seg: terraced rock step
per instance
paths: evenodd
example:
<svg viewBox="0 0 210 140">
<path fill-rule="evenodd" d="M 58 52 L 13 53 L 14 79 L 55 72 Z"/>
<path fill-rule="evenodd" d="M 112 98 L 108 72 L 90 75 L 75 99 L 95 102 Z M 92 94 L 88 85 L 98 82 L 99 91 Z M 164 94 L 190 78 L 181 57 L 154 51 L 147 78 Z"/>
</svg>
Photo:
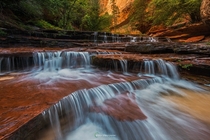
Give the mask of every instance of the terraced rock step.
<svg viewBox="0 0 210 140">
<path fill-rule="evenodd" d="M 153 53 L 169 53 L 186 54 L 199 54 L 210 55 L 210 45 L 200 44 L 191 44 L 173 43 L 157 43 L 148 43 L 143 42 L 139 43 L 127 43 L 125 49 L 127 52 L 138 53 L 146 53 L 144 54 Z"/>
<path fill-rule="evenodd" d="M 113 117 L 120 121 L 128 121 L 143 120 L 147 118 L 143 113 L 139 107 L 138 106 L 135 100 L 135 96 L 128 93 L 123 94 L 119 95 L 118 95 L 113 98 L 109 99 L 106 99 L 103 103 L 103 105 L 99 106 L 95 106 L 90 109 L 91 111 L 92 112 L 103 113 Z"/>
<path fill-rule="evenodd" d="M 167 54 L 149 54 L 151 55 L 145 54 L 112 54 L 110 55 L 98 55 L 93 58 L 93 64 L 99 67 L 107 69 L 110 69 L 123 71 L 122 64 L 121 60 L 122 61 L 126 62 L 126 66 L 128 71 L 135 72 L 139 72 L 141 68 L 143 68 L 145 64 L 143 63 L 148 62 L 154 62 L 157 60 L 161 59 L 167 62 L 169 62 L 175 64 L 180 72 L 185 71 L 189 72 L 189 73 L 207 76 L 210 76 L 210 60 L 208 56 L 194 55 L 187 55 Z"/>
</svg>

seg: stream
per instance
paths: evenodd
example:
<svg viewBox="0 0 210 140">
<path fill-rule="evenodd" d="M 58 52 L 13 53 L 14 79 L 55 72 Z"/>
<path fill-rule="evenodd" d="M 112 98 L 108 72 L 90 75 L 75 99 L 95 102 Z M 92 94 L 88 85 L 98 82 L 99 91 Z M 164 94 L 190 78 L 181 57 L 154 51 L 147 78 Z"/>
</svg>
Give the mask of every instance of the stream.
<svg viewBox="0 0 210 140">
<path fill-rule="evenodd" d="M 119 61 L 120 67 L 106 71 L 100 69 L 92 65 L 91 60 L 96 53 L 67 51 L 58 51 L 50 52 L 33 52 L 33 59 L 24 59 L 23 63 L 28 65 L 22 65 L 22 61 L 18 61 L 13 58 L 0 58 L 0 64 L 5 63 L 9 63 L 7 68 L 0 67 L 2 76 L 0 77 L 1 85 L 1 89 L 0 94 L 2 97 L 4 92 L 6 97 L 0 99 L 1 102 L 7 102 L 3 99 L 10 99 L 10 103 L 4 104 L 2 108 L 9 110 L 1 116 L 2 132 L 5 130 L 4 126 L 8 127 L 12 130 L 16 123 L 22 123 L 30 118 L 30 112 L 34 116 L 41 113 L 44 118 L 50 125 L 47 129 L 40 132 L 35 139 L 42 140 L 80 140 L 84 139 L 89 140 L 196 140 L 200 139 L 204 140 L 208 140 L 210 136 L 210 114 L 209 107 L 210 93 L 208 89 L 191 81 L 183 80 L 174 65 L 161 59 L 151 61 L 146 59 L 140 68 L 138 73 L 132 73 L 128 71 L 126 60 Z M 21 68 L 25 71 L 18 71 L 17 62 L 21 62 Z M 16 110 L 16 117 L 7 118 Z M 15 91 L 16 95 L 11 94 Z"/>
</svg>

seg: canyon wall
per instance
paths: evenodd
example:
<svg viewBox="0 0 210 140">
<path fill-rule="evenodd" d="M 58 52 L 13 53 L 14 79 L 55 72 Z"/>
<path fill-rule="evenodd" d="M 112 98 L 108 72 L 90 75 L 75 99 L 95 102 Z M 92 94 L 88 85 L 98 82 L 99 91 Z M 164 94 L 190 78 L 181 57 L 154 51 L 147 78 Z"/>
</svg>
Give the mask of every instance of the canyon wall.
<svg viewBox="0 0 210 140">
<path fill-rule="evenodd" d="M 132 28 L 129 24 L 129 19 L 130 21 L 129 17 L 130 11 L 131 13 L 132 4 L 134 0 L 115 0 L 116 4 L 116 5 L 119 9 L 119 16 L 118 16 L 116 25 L 112 25 L 111 30 L 112 32 L 113 30 L 114 32 L 115 28 L 117 33 L 131 33 L 135 34 L 137 33 L 138 35 L 139 31 L 132 29 Z M 100 0 L 101 14 L 103 14 L 107 12 L 108 13 L 111 15 L 112 13 L 112 9 L 111 7 L 112 3 L 111 1 L 113 0 Z"/>
<path fill-rule="evenodd" d="M 210 0 L 203 0 L 201 6 L 200 11 L 201 9 L 201 15 L 203 22 L 210 26 Z"/>
<path fill-rule="evenodd" d="M 115 0 L 116 4 L 116 5 L 119 9 L 119 17 L 117 18 L 117 22 L 114 26 L 112 23 L 112 26 L 110 28 L 112 32 L 122 33 L 131 34 L 139 34 L 140 32 L 132 27 L 129 23 L 130 20 L 129 15 L 132 10 L 132 2 L 133 4 L 134 0 Z M 210 26 L 210 0 L 202 0 L 202 5 L 201 3 L 200 11 L 202 19 L 205 24 Z M 112 14 L 112 10 L 111 6 L 112 2 L 111 1 L 113 0 L 100 0 L 100 2 L 101 14 L 108 13 L 111 15 Z"/>
</svg>

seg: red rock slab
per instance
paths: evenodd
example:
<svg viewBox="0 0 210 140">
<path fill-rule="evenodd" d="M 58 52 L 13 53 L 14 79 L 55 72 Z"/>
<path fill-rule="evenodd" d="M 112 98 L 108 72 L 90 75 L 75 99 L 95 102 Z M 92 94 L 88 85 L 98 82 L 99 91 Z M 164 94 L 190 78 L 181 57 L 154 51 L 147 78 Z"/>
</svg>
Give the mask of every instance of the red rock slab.
<svg viewBox="0 0 210 140">
<path fill-rule="evenodd" d="M 188 36 L 190 34 L 179 34 L 181 35 L 168 36 L 167 37 L 171 39 L 176 39 Z"/>
<path fill-rule="evenodd" d="M 25 124 L 37 116 L 52 105 L 56 103 L 64 97 L 77 90 L 83 89 L 87 89 L 98 86 L 104 84 L 108 84 L 118 82 L 122 82 L 122 79 L 126 79 L 124 80 L 129 81 L 140 79 L 134 76 L 125 77 L 124 75 L 114 74 L 111 75 L 112 78 L 106 76 L 106 74 L 101 73 L 98 78 L 92 77 L 87 80 L 83 79 L 70 81 L 72 80 L 58 79 L 54 79 L 54 81 L 50 82 L 50 79 L 42 80 L 36 79 L 31 77 L 27 78 L 28 77 L 24 75 L 16 76 L 12 79 L 12 77 L 8 78 L 0 77 L 2 79 L 0 82 L 0 140 L 8 139 L 11 135 Z M 26 134 L 21 134 L 24 135 Z"/>
<path fill-rule="evenodd" d="M 144 120 L 147 118 L 143 112 L 141 110 L 137 104 L 135 100 L 135 96 L 127 93 L 128 94 L 123 94 L 115 96 L 115 97 L 110 99 L 106 99 L 103 103 L 103 105 L 98 106 L 94 106 L 90 108 L 90 111 L 93 112 L 99 113 L 103 113 L 107 115 L 111 116 L 120 121 L 131 121 L 140 120 Z"/>
<path fill-rule="evenodd" d="M 185 40 L 181 40 L 179 41 L 189 43 L 198 42 L 204 39 L 206 37 L 204 36 L 195 36 L 197 37 L 192 37 Z"/>
</svg>

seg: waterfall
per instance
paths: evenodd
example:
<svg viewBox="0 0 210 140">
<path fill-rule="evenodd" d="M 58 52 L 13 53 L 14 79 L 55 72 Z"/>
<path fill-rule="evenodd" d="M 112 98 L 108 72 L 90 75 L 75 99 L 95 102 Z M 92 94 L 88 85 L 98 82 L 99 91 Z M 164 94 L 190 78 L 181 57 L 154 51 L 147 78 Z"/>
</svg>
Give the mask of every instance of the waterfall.
<svg viewBox="0 0 210 140">
<path fill-rule="evenodd" d="M 90 65 L 90 56 L 88 52 L 75 52 L 67 51 L 61 52 L 63 51 L 58 51 L 56 52 L 35 52 L 33 55 L 35 65 L 40 69 L 41 69 L 44 71 L 57 71 L 64 68 L 76 68 L 83 67 L 88 68 Z"/>
<path fill-rule="evenodd" d="M 150 37 L 148 38 L 149 40 L 147 41 L 152 42 L 158 42 L 157 39 L 154 38 L 154 37 Z"/>
<path fill-rule="evenodd" d="M 118 43 L 121 42 L 121 36 L 120 38 L 119 34 L 117 34 L 117 41 Z"/>
<path fill-rule="evenodd" d="M 132 37 L 130 42 L 137 42 L 137 37 Z"/>
<path fill-rule="evenodd" d="M 94 43 L 97 44 L 98 38 L 97 40 L 98 36 L 98 32 L 94 32 Z"/>
<path fill-rule="evenodd" d="M 154 78 L 142 79 L 129 82 L 124 82 L 106 85 L 101 85 L 101 86 L 89 89 L 85 89 L 77 91 L 64 98 L 47 110 L 42 113 L 45 118 L 50 118 L 51 125 L 54 129 L 56 135 L 56 139 L 64 139 L 68 140 L 73 139 L 93 139 L 100 136 L 111 136 L 103 139 L 117 140 L 115 139 L 124 140 L 143 140 L 147 139 L 154 140 L 165 140 L 172 139 L 170 140 L 183 139 L 198 139 L 200 135 L 207 138 L 203 133 L 209 131 L 202 124 L 195 120 L 190 116 L 176 109 L 174 105 L 160 97 L 165 94 L 179 96 L 185 96 L 185 93 L 175 86 L 178 85 L 182 88 L 186 88 L 185 85 L 190 83 L 183 81 L 179 84 L 179 81 L 173 81 L 156 77 Z M 110 99 L 125 92 L 129 95 L 135 95 L 139 108 L 141 108 L 148 118 L 146 120 L 124 121 L 118 121 L 113 117 L 102 113 L 90 112 L 90 107 L 97 105 L 103 105 L 103 101 Z M 63 122 L 66 125 L 62 125 L 62 121 L 64 117 L 70 124 Z M 193 126 L 202 126 L 202 130 L 201 130 Z M 196 134 L 196 136 L 190 136 L 188 132 Z M 171 123 L 164 123 L 166 119 Z M 179 135 L 176 134 L 178 130 Z M 174 128 L 177 131 L 173 131 Z M 179 137 L 180 134 L 183 137 Z"/>
<path fill-rule="evenodd" d="M 138 74 L 147 73 L 145 74 L 156 75 L 162 75 L 173 78 L 174 79 L 178 79 L 179 77 L 179 75 L 175 66 L 172 64 L 161 59 L 157 59 L 159 60 L 144 60 L 142 66 L 141 64 L 140 73 Z"/>
<path fill-rule="evenodd" d="M 139 74 L 137 75 L 141 75 L 158 76 L 163 76 L 174 79 L 179 79 L 179 75 L 176 66 L 169 62 L 167 62 L 161 59 L 156 59 L 158 60 L 143 60 L 138 67 L 140 68 L 139 70 Z M 128 65 L 129 61 L 125 59 L 120 59 L 122 60 L 113 60 L 113 62 L 114 70 L 116 71 L 120 70 L 117 68 L 121 68 L 120 69 L 124 74 L 128 74 Z M 136 65 L 135 66 L 136 68 Z M 131 70 L 132 72 L 132 69 Z"/>
<path fill-rule="evenodd" d="M 117 36 L 114 34 L 112 34 L 112 42 L 117 42 Z"/>
<path fill-rule="evenodd" d="M 154 67 L 155 69 L 154 62 L 150 60 L 145 60 L 144 62 L 143 60 L 143 65 L 142 66 L 144 67 L 144 71 L 148 74 L 155 74 L 155 70 Z M 140 71 L 142 72 L 142 68 Z"/>
<path fill-rule="evenodd" d="M 29 69 L 31 65 L 34 65 L 31 62 L 31 61 L 30 57 L 26 56 L 28 57 L 17 57 L 11 56 L 13 57 L 8 56 L 10 57 L 1 57 L 0 60 L 0 74 L 6 74 L 20 70 L 18 71 L 25 71 Z"/>
<path fill-rule="evenodd" d="M 63 133 L 61 128 L 62 128 L 60 120 L 58 116 L 62 116 L 66 115 L 69 121 L 70 120 L 74 119 L 74 124 L 67 127 L 72 127 L 70 128 L 65 128 L 68 129 L 73 130 L 85 123 L 87 116 L 90 120 L 95 121 L 104 121 L 107 119 L 109 125 L 105 124 L 103 124 L 105 128 L 103 129 L 109 130 L 110 128 L 109 124 L 110 125 L 112 126 L 111 121 L 116 121 L 111 118 L 103 115 L 99 116 L 99 118 L 97 114 L 89 112 L 90 108 L 91 107 L 95 105 L 99 105 L 103 104 L 103 101 L 107 99 L 112 98 L 116 95 L 120 94 L 124 92 L 129 91 L 130 94 L 134 91 L 140 88 L 145 87 L 146 87 L 151 84 L 157 82 L 163 82 L 163 79 L 154 78 L 154 79 L 141 80 L 137 80 L 132 82 L 125 82 L 113 84 L 106 85 L 102 85 L 98 87 L 89 89 L 88 90 L 86 89 L 80 90 L 70 94 L 70 95 L 65 97 L 60 101 L 49 109 L 43 112 L 43 114 L 45 118 L 49 118 L 51 124 L 54 129 L 55 134 L 56 132 L 57 139 L 62 139 L 65 134 L 61 134 Z M 103 119 L 101 120 L 97 120 L 99 119 Z M 73 119 L 72 117 L 73 114 Z M 119 129 L 121 128 L 116 128 Z"/>
<path fill-rule="evenodd" d="M 107 36 L 105 31 L 104 34 L 104 43 L 107 43 Z"/>
<path fill-rule="evenodd" d="M 128 73 L 127 64 L 127 60 L 126 60 L 122 59 L 124 60 L 119 60 L 120 62 L 121 67 L 124 74 L 127 74 Z"/>
<path fill-rule="evenodd" d="M 2 70 L 2 67 L 1 69 L 2 66 L 2 62 L 3 58 L 1 56 L 0 59 L 0 74 Z"/>
</svg>

